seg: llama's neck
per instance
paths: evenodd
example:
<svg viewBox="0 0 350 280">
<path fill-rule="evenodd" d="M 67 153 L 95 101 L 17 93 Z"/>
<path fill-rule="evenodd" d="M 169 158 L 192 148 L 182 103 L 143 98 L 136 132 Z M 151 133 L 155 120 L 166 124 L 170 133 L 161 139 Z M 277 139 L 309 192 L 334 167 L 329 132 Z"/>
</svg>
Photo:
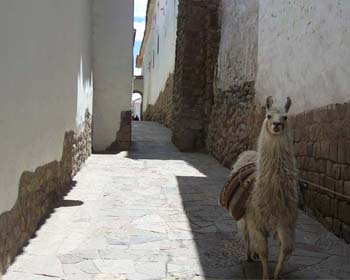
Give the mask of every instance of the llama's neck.
<svg viewBox="0 0 350 280">
<path fill-rule="evenodd" d="M 287 128 L 281 135 L 273 135 L 268 132 L 266 126 L 263 126 L 259 137 L 258 148 L 258 177 L 264 177 L 266 178 L 274 176 L 296 176 L 293 148 L 293 144 L 291 136 Z"/>
</svg>

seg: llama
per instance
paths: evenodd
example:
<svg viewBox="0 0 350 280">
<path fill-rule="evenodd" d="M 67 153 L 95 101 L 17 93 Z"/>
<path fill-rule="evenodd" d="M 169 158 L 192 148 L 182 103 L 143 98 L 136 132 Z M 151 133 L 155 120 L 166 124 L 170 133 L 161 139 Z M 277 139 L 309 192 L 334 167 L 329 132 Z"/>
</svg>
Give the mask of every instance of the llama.
<svg viewBox="0 0 350 280">
<path fill-rule="evenodd" d="M 246 211 L 242 219 L 238 222 L 243 233 L 245 252 L 249 261 L 252 256 L 258 255 L 262 263 L 263 275 L 263 279 L 269 279 L 268 266 L 268 239 L 269 234 L 273 234 L 280 242 L 280 251 L 277 265 L 274 274 L 274 278 L 277 279 L 280 273 L 286 257 L 292 252 L 294 245 L 294 239 L 297 214 L 298 195 L 297 191 L 296 168 L 292 140 L 289 129 L 287 114 L 291 105 L 291 100 L 288 96 L 285 108 L 274 107 L 272 97 L 268 97 L 266 103 L 267 114 L 262 126 L 258 142 L 258 147 L 257 152 L 253 151 L 247 151 L 242 153 L 233 167 L 235 171 L 249 162 L 256 161 L 257 163 L 256 179 L 254 187 L 246 203 Z"/>
</svg>

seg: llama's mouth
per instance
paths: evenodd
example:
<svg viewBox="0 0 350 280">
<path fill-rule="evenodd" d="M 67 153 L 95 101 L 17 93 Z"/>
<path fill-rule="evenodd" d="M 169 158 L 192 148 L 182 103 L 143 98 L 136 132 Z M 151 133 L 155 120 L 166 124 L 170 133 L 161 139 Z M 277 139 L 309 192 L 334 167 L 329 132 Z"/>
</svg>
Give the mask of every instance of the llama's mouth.
<svg viewBox="0 0 350 280">
<path fill-rule="evenodd" d="M 277 133 L 280 132 L 280 128 L 278 127 L 273 127 L 273 131 Z"/>
</svg>

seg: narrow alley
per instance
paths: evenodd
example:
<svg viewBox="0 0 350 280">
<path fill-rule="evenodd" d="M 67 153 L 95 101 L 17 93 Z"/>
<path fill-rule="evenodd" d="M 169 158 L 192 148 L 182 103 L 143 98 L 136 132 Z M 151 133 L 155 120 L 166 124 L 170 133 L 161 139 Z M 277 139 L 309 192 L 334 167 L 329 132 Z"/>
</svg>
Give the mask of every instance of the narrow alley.
<svg viewBox="0 0 350 280">
<path fill-rule="evenodd" d="M 229 172 L 212 158 L 206 154 L 194 153 L 181 153 L 170 142 L 171 131 L 156 123 L 150 122 L 133 122 L 133 150 L 114 155 L 108 154 L 94 154 L 87 160 L 85 165 L 74 179 L 75 184 L 71 190 L 58 205 L 5 274 L 4 280 L 24 279 L 29 280 L 54 279 L 77 280 L 100 279 L 225 279 L 260 278 L 260 262 L 246 263 L 242 257 L 240 240 L 235 222 L 217 205 L 218 194 Z M 300 212 L 297 233 L 296 249 L 284 267 L 283 277 L 291 279 L 350 279 L 350 246 L 325 230 L 319 223 Z M 276 260 L 276 252 L 272 243 L 272 261 Z"/>
</svg>

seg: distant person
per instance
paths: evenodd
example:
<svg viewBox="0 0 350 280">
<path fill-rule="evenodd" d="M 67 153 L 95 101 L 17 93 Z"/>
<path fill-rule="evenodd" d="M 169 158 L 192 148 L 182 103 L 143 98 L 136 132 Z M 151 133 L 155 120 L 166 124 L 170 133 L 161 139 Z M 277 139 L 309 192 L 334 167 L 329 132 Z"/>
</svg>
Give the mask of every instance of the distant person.
<svg viewBox="0 0 350 280">
<path fill-rule="evenodd" d="M 139 118 L 137 114 L 134 118 L 134 121 L 139 121 Z"/>
</svg>

